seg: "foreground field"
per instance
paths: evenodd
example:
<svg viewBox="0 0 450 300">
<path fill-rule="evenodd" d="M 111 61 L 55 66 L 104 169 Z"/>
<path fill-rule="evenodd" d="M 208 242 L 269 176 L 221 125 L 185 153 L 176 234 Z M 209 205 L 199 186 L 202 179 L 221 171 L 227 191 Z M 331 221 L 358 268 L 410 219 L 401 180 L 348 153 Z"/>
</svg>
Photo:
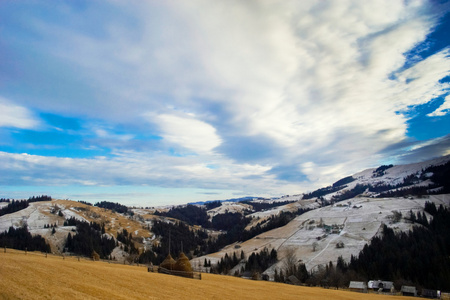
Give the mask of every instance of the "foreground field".
<svg viewBox="0 0 450 300">
<path fill-rule="evenodd" d="M 6 254 L 1 248 L 0 253 L 0 299 L 149 299 L 300 299 L 343 299 L 347 300 L 358 299 L 413 299 L 415 298 L 386 296 L 371 294 L 362 294 L 351 292 L 294 286 L 270 282 L 245 280 L 233 277 L 208 274 L 202 274 L 202 280 L 195 280 L 154 273 L 148 273 L 146 267 L 128 266 L 103 262 L 95 262 L 82 259 L 79 261 L 75 258 L 63 258 L 59 256 L 46 256 L 40 253 L 28 253 L 7 249 Z"/>
</svg>

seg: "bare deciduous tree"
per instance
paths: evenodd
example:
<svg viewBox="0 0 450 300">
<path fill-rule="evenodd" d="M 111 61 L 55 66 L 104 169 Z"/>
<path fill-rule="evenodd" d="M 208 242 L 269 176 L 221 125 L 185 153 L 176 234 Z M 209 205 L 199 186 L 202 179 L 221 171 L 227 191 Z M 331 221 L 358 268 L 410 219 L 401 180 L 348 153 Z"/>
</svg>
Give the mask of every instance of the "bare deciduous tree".
<svg viewBox="0 0 450 300">
<path fill-rule="evenodd" d="M 315 242 L 312 244 L 313 250 L 314 253 L 317 249 L 318 245 L 318 244 L 319 243 Z"/>
<path fill-rule="evenodd" d="M 298 260 L 295 253 L 296 252 L 294 247 L 290 247 L 286 249 L 283 263 L 286 276 L 289 276 L 296 273 L 297 264 Z"/>
</svg>

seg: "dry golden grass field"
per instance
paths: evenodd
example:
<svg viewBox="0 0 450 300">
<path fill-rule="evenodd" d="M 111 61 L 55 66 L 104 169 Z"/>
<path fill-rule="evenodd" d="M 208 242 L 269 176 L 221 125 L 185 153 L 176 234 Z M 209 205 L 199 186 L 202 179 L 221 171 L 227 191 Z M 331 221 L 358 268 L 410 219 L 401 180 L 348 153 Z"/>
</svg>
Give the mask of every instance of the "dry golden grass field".
<svg viewBox="0 0 450 300">
<path fill-rule="evenodd" d="M 372 294 L 361 294 L 353 292 L 295 286 L 271 282 L 247 280 L 233 277 L 208 274 L 202 274 L 202 280 L 196 280 L 155 273 L 148 273 L 146 267 L 131 266 L 92 261 L 70 257 L 64 259 L 60 256 L 45 255 L 37 252 L 25 252 L 7 249 L 6 253 L 0 248 L 0 299 L 304 299 L 339 299 L 345 300 L 374 299 L 400 299 L 404 300 L 416 298 L 387 296 Z"/>
</svg>

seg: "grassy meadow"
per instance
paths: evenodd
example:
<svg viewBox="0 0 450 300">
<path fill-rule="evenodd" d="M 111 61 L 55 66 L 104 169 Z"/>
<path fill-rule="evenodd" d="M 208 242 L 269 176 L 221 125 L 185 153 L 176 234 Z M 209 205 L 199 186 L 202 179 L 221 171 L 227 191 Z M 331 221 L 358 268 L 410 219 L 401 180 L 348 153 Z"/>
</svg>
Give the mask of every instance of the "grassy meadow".
<svg viewBox="0 0 450 300">
<path fill-rule="evenodd" d="M 328 289 L 304 287 L 271 282 L 247 280 L 233 277 L 208 274 L 202 274 L 202 280 L 196 280 L 155 273 L 148 273 L 146 267 L 96 262 L 85 259 L 78 259 L 74 257 L 66 257 L 47 255 L 36 252 L 26 252 L 7 249 L 5 254 L 4 249 L 0 249 L 0 299 L 304 299 L 340 299 L 344 300 L 371 299 L 414 299 L 416 298 L 387 296 L 372 294 L 362 294 L 346 291 Z"/>
</svg>

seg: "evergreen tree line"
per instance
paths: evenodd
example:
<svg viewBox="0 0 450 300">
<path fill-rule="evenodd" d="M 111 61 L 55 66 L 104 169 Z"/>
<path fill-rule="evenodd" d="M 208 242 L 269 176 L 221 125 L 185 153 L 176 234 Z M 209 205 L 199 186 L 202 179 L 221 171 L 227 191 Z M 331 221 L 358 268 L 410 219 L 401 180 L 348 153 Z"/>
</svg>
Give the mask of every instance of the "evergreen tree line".
<svg viewBox="0 0 450 300">
<path fill-rule="evenodd" d="M 56 223 L 52 224 L 46 224 L 45 223 L 44 228 L 57 228 L 58 227 Z"/>
<path fill-rule="evenodd" d="M 354 181 L 356 179 L 351 176 L 347 176 L 347 177 L 341 179 L 332 184 L 333 187 L 337 187 L 345 185 Z"/>
<path fill-rule="evenodd" d="M 304 194 L 303 199 L 311 199 L 317 197 L 321 197 L 328 194 L 336 192 L 346 187 L 346 185 L 343 185 L 339 186 L 330 186 L 322 188 L 319 189 L 309 193 Z"/>
<path fill-rule="evenodd" d="M 209 217 L 205 208 L 200 207 L 193 205 L 189 204 L 183 207 L 173 207 L 167 212 L 156 211 L 155 214 L 156 215 L 164 216 L 174 218 L 187 223 L 190 225 L 199 225 L 206 228 L 210 228 L 211 224 L 209 220 Z"/>
<path fill-rule="evenodd" d="M 28 231 L 27 227 L 15 228 L 11 226 L 8 230 L 0 234 L 0 247 L 5 247 L 20 250 L 37 251 L 46 252 L 50 252 L 50 246 L 41 235 L 32 236 Z"/>
<path fill-rule="evenodd" d="M 6 206 L 0 209 L 0 216 L 16 212 L 26 208 L 29 206 L 29 203 L 41 201 L 50 201 L 53 199 L 49 196 L 43 195 L 41 196 L 35 196 L 31 197 L 27 200 L 19 200 L 1 199 L 5 201 L 1 201 L 4 202 L 8 202 L 10 203 Z"/>
<path fill-rule="evenodd" d="M 395 190 L 391 190 L 384 192 L 381 193 L 376 197 L 379 198 L 402 197 L 406 197 L 411 195 L 415 195 L 419 197 L 423 196 L 424 195 L 430 194 L 429 191 L 430 187 L 420 186 L 415 186 L 413 187 L 406 188 Z"/>
<path fill-rule="evenodd" d="M 419 210 L 415 215 L 410 209 L 409 216 L 404 218 L 414 223 L 417 223 L 422 225 L 424 226 L 428 226 L 429 224 L 428 219 L 426 216 L 425 212 L 421 212 Z"/>
<path fill-rule="evenodd" d="M 222 204 L 222 202 L 218 200 L 216 201 L 214 201 L 205 203 L 205 206 L 206 210 L 210 210 L 221 206 Z"/>
<path fill-rule="evenodd" d="M 88 222 L 71 219 L 68 223 L 76 222 L 76 233 L 73 237 L 69 232 L 65 246 L 68 252 L 70 252 L 88 257 L 92 257 L 94 252 L 98 254 L 102 259 L 106 259 L 110 258 L 111 253 L 116 246 L 115 240 L 104 235 L 105 231 L 105 228 L 97 223 L 93 222 L 88 223 Z"/>
<path fill-rule="evenodd" d="M 357 184 L 353 189 L 349 190 L 337 195 L 335 195 L 331 198 L 331 202 L 338 202 L 353 198 L 362 193 L 370 186 L 368 185 Z"/>
<path fill-rule="evenodd" d="M 243 262 L 243 265 L 241 269 L 236 271 L 234 275 L 237 276 L 241 276 L 245 272 L 249 272 L 252 274 L 263 273 L 267 269 L 278 261 L 277 252 L 275 249 L 269 250 L 266 246 L 263 250 L 258 253 L 253 252 L 246 261 L 244 253 L 245 252 L 241 251 L 240 255 L 235 252 L 229 256 L 227 252 L 216 265 L 211 268 L 211 273 L 223 274 L 227 274 L 240 263 Z M 204 266 L 209 266 L 205 258 L 205 262 Z"/>
<path fill-rule="evenodd" d="M 310 275 L 306 268 L 305 264 L 301 263 L 297 264 L 293 264 L 289 266 L 285 266 L 285 268 L 279 270 L 275 268 L 274 281 L 276 282 L 287 283 L 290 276 L 293 275 L 302 283 L 307 283 L 310 278 Z"/>
<path fill-rule="evenodd" d="M 27 200 L 12 200 L 8 205 L 0 209 L 0 216 L 16 212 L 26 208 L 30 205 L 29 204 Z"/>
<path fill-rule="evenodd" d="M 102 201 L 94 204 L 94 206 L 111 210 L 118 213 L 122 213 L 124 214 L 128 213 L 128 207 L 124 205 L 117 203 L 110 202 L 106 201 Z"/>
<path fill-rule="evenodd" d="M 254 202 L 250 200 L 246 200 L 248 201 L 241 201 L 240 203 L 249 205 L 253 207 L 254 212 L 258 212 L 264 210 L 270 209 L 276 207 L 286 205 L 290 203 L 292 203 L 292 201 L 279 201 L 270 203 L 266 202 Z"/>
<path fill-rule="evenodd" d="M 393 167 L 393 165 L 391 164 L 389 165 L 383 165 L 379 167 L 374 171 L 373 172 L 373 177 L 380 177 L 384 175 L 386 170 Z"/>
<path fill-rule="evenodd" d="M 80 221 L 75 218 L 75 217 L 71 217 L 67 219 L 66 219 L 63 224 L 63 226 L 76 226 Z"/>
<path fill-rule="evenodd" d="M 211 221 L 211 228 L 218 230 L 222 230 L 227 231 L 233 228 L 236 224 L 243 223 L 247 224 L 244 217 L 241 213 L 233 212 L 229 212 L 222 214 L 218 214 L 213 217 Z"/>
<path fill-rule="evenodd" d="M 28 199 L 29 204 L 30 203 L 35 202 L 48 201 L 52 201 L 52 198 L 50 196 L 46 195 L 42 195 L 40 196 L 33 196 Z"/>
<path fill-rule="evenodd" d="M 310 275 L 316 280 L 311 282 L 318 285 L 324 280 L 335 286 L 348 286 L 349 280 L 361 280 L 366 281 L 374 279 L 392 280 L 398 290 L 404 284 L 416 286 L 419 290 L 422 288 L 435 289 L 450 291 L 450 211 L 441 205 L 438 210 L 433 203 L 427 203 L 425 210 L 433 216 L 432 220 L 429 222 L 424 214 L 417 214 L 416 219 L 421 225 L 414 226 L 412 231 L 395 234 L 393 230 L 383 225 L 383 237 L 374 237 L 369 245 L 366 245 L 357 257 L 353 256 L 348 264 L 340 257 L 335 268 L 331 263 L 326 268 L 315 272 Z"/>
<path fill-rule="evenodd" d="M 253 273 L 261 273 L 263 272 L 278 261 L 277 252 L 274 248 L 270 252 L 269 249 L 265 247 L 263 250 L 258 253 L 253 252 L 248 258 L 245 264 L 245 268 L 244 269 L 245 271 L 249 271 Z"/>
<path fill-rule="evenodd" d="M 236 266 L 241 260 L 245 258 L 244 254 L 242 251 L 239 259 L 235 251 L 230 257 L 226 252 L 225 256 L 221 258 L 219 262 L 209 270 L 213 273 L 220 274 L 228 274 L 230 270 Z M 206 263 L 206 258 L 205 260 L 205 265 Z M 210 264 L 209 262 L 209 266 L 211 266 Z"/>
<path fill-rule="evenodd" d="M 117 233 L 117 240 L 123 243 L 124 245 L 124 251 L 129 253 L 132 254 L 138 254 L 139 252 L 134 243 L 132 239 L 132 234 L 130 233 L 124 228 L 122 232 Z"/>
<path fill-rule="evenodd" d="M 191 230 L 188 225 L 182 222 L 178 222 L 174 224 L 162 222 L 163 221 L 156 221 L 152 227 L 152 231 L 156 236 L 161 236 L 161 240 L 159 246 L 153 248 L 153 249 L 145 251 L 139 256 L 139 263 L 151 263 L 159 265 L 167 256 L 169 253 L 169 243 L 170 245 L 170 254 L 176 256 L 182 252 L 186 253 L 189 258 L 191 253 L 197 256 L 205 254 L 203 251 L 205 249 L 208 236 L 204 230 Z"/>
</svg>

